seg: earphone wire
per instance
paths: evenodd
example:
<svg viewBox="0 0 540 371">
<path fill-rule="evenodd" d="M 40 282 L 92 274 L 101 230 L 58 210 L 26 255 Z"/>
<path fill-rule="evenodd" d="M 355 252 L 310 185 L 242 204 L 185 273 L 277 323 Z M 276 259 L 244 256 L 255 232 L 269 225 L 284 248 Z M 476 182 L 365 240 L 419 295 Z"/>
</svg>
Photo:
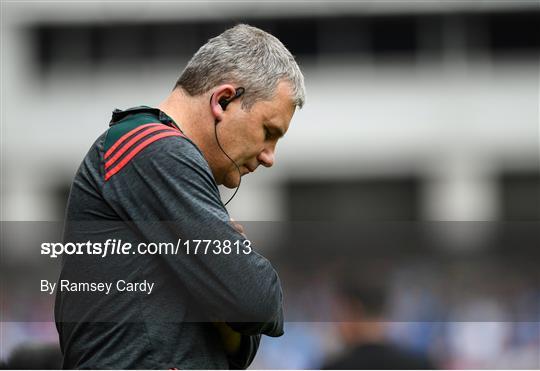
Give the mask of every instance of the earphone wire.
<svg viewBox="0 0 540 371">
<path fill-rule="evenodd" d="M 241 172 L 239 167 L 236 163 L 225 151 L 221 145 L 218 138 L 217 131 L 217 125 L 219 121 L 216 119 L 214 127 L 214 129 L 216 141 L 220 149 L 225 155 L 235 166 L 238 172 L 239 176 L 239 183 L 234 193 L 224 205 L 226 207 L 232 200 L 236 195 L 240 187 L 242 178 Z"/>
</svg>

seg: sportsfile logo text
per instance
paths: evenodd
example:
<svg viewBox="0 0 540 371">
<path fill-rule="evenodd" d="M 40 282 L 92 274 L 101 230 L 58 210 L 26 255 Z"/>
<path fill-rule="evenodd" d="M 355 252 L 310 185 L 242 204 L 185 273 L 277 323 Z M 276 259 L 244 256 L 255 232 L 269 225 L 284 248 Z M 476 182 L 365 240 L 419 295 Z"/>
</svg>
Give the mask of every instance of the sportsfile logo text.
<svg viewBox="0 0 540 371">
<path fill-rule="evenodd" d="M 134 250 L 131 242 L 125 242 L 120 239 L 108 239 L 104 242 L 92 242 L 89 240 L 85 242 L 69 242 L 65 243 L 57 242 L 45 242 L 41 244 L 41 255 L 46 255 L 52 258 L 56 258 L 62 255 L 97 255 L 103 258 L 109 255 L 126 255 L 130 254 L 153 255 L 159 254 L 168 255 L 178 254 L 195 255 L 216 255 L 223 254 L 227 255 L 234 254 L 238 255 L 243 254 L 250 254 L 252 251 L 250 240 L 220 240 L 200 239 L 186 240 L 178 239 L 176 243 L 168 242 L 139 242 Z"/>
</svg>

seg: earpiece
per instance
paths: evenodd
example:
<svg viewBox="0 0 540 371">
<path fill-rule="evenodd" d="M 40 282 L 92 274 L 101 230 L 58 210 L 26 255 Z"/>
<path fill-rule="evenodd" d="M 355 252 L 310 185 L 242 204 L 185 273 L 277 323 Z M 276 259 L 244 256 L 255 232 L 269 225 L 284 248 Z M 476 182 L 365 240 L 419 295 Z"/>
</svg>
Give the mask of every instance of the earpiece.
<svg viewBox="0 0 540 371">
<path fill-rule="evenodd" d="M 244 94 L 245 90 L 243 87 L 238 87 L 240 88 L 237 88 L 234 96 L 228 99 L 226 98 L 221 98 L 218 103 L 219 103 L 223 110 L 226 110 L 227 106 L 234 100 L 238 98 L 242 95 Z"/>
<path fill-rule="evenodd" d="M 234 198 L 238 191 L 240 187 L 242 176 L 240 169 L 238 165 L 225 151 L 221 145 L 218 137 L 217 130 L 217 126 L 219 121 L 216 117 L 215 121 L 214 130 L 216 142 L 218 146 L 225 156 L 233 163 L 237 170 L 240 178 L 239 183 L 234 193 L 224 205 L 225 206 Z M 234 96 L 230 98 L 222 98 L 217 102 L 221 107 L 224 112 L 227 107 L 233 100 L 238 98 L 244 94 L 245 90 L 243 87 L 238 87 L 235 92 Z M 212 102 L 213 94 L 210 99 L 210 102 Z"/>
</svg>

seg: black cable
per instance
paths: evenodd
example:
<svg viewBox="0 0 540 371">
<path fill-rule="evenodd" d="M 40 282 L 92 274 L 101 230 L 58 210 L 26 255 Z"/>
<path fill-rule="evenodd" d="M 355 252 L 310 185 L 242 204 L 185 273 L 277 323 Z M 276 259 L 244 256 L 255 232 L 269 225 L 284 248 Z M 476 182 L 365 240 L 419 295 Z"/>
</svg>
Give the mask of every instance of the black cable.
<svg viewBox="0 0 540 371">
<path fill-rule="evenodd" d="M 217 133 L 217 127 L 219 122 L 216 118 L 214 127 L 215 131 L 215 135 L 216 141 L 218 145 L 221 150 L 225 155 L 235 166 L 238 172 L 239 176 L 239 183 L 234 193 L 224 205 L 225 206 L 234 198 L 240 188 L 242 176 L 241 173 L 239 166 L 236 163 L 224 150 L 219 141 Z"/>
</svg>

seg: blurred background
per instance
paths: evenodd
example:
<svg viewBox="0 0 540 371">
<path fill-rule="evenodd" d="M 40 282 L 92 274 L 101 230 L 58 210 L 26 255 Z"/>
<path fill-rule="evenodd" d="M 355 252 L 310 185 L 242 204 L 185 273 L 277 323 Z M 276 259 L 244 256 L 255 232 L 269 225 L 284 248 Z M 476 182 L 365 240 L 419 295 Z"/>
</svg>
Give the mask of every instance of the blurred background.
<svg viewBox="0 0 540 371">
<path fill-rule="evenodd" d="M 166 97 L 192 54 L 208 39 L 237 23 L 248 23 L 274 34 L 292 51 L 306 75 L 307 105 L 295 114 L 288 135 L 278 144 L 275 166 L 247 176 L 229 210 L 235 220 L 380 225 L 391 220 L 428 228 L 430 240 L 414 244 L 402 258 L 398 239 L 389 253 L 366 243 L 364 238 L 323 240 L 313 226 L 284 243 L 260 249 L 274 261 L 283 282 L 289 321 L 282 339 L 264 339 L 253 368 L 321 368 L 357 348 L 360 343 L 387 343 L 406 350 L 408 357 L 430 359 L 429 367 L 460 368 L 540 368 L 540 286 L 537 227 L 540 214 L 539 89 L 540 5 L 537 1 L 243 2 L 1 2 L 1 221 L 62 221 L 71 181 L 81 160 L 97 136 L 107 129 L 112 109 L 143 105 L 156 106 Z M 2 322 L 0 355 L 3 362 L 15 361 L 18 350 L 57 345 L 54 322 Z M 352 323 L 385 324 L 384 328 L 358 328 L 324 317 L 304 315 L 312 303 L 319 310 L 346 312 Z M 450 306 L 442 300 L 449 292 L 468 295 Z M 29 262 L 35 254 L 30 248 L 17 252 L 20 262 Z M 46 312 L 52 301 L 27 306 Z M 2 309 L 12 300 L 3 287 Z M 449 312 L 482 314 L 449 316 Z M 514 226 L 523 226 L 526 232 L 515 232 Z"/>
</svg>

